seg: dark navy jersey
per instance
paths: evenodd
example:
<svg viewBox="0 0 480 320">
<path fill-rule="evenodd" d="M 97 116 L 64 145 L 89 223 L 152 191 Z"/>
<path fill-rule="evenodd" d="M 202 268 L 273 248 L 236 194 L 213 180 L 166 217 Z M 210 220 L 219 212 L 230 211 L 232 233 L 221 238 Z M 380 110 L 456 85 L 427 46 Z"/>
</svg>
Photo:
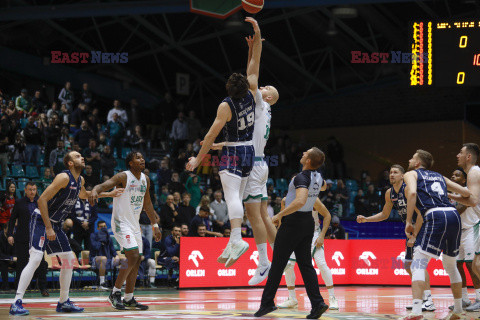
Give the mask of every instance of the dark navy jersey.
<svg viewBox="0 0 480 320">
<path fill-rule="evenodd" d="M 416 170 L 418 176 L 417 181 L 417 207 L 420 211 L 423 216 L 429 209 L 436 208 L 449 207 L 453 207 L 448 198 L 447 192 L 447 188 L 446 183 L 444 178 L 441 174 L 421 168 Z"/>
<path fill-rule="evenodd" d="M 63 221 L 73 210 L 78 199 L 79 193 L 81 189 L 81 175 L 76 181 L 72 174 L 69 170 L 62 171 L 69 176 L 69 181 L 66 187 L 58 191 L 52 199 L 48 201 L 48 210 L 51 221 L 55 223 L 59 223 Z"/>
<path fill-rule="evenodd" d="M 232 115 L 231 120 L 227 122 L 223 129 L 224 141 L 229 142 L 234 142 L 251 141 L 253 135 L 255 115 L 255 101 L 252 94 L 249 90 L 247 94 L 243 99 L 233 99 L 229 97 L 225 98 L 222 102 L 227 102 L 230 107 Z"/>
<path fill-rule="evenodd" d="M 393 186 L 391 189 L 390 198 L 392 202 L 393 206 L 393 207 L 398 213 L 403 223 L 407 222 L 406 221 L 407 215 L 407 200 L 405 194 L 405 189 L 406 185 L 407 184 L 403 183 L 402 184 L 397 194 Z M 414 211 L 414 213 L 412 221 L 414 224 L 416 220 L 416 214 Z"/>
</svg>

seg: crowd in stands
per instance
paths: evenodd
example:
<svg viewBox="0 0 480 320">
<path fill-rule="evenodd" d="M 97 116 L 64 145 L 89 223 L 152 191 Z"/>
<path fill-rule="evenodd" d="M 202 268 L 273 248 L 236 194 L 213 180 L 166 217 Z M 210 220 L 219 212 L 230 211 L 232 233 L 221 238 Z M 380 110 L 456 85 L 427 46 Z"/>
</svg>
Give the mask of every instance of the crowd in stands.
<svg viewBox="0 0 480 320">
<path fill-rule="evenodd" d="M 218 167 L 213 160 L 207 165 L 201 165 L 195 173 L 185 171 L 185 164 L 191 156 L 195 156 L 201 147 L 200 142 L 206 130 L 192 109 L 186 118 L 183 105 L 179 105 L 177 117 L 166 124 L 168 117 L 163 118 L 161 126 L 147 128 L 139 123 L 139 106 L 134 98 L 125 109 L 120 100 L 114 100 L 109 108 L 99 103 L 86 82 L 78 92 L 67 81 L 54 100 L 48 101 L 41 89 L 33 91 L 33 98 L 27 89 L 20 89 L 18 95 L 0 91 L 0 224 L 13 226 L 4 236 L 13 240 L 15 226 L 19 222 L 10 220 L 16 201 L 26 196 L 27 184 L 34 185 L 38 193 L 30 202 L 35 204 L 38 197 L 52 181 L 55 175 L 64 170 L 63 158 L 69 150 L 79 151 L 85 158 L 86 167 L 82 174 L 87 191 L 126 168 L 125 157 L 132 150 L 141 152 L 147 160 L 146 174 L 152 181 L 150 195 L 156 211 L 160 216 L 164 239 L 158 243 L 154 241 L 149 219 L 144 211 L 139 219 L 146 247 L 160 252 L 157 256 L 146 255 L 143 271 L 152 280 L 152 268 L 159 264 L 170 270 L 178 269 L 179 257 L 179 238 L 185 236 L 208 237 L 229 236 L 230 232 L 227 207 L 223 197 Z M 327 176 L 340 178 L 336 180 L 327 180 L 328 190 L 320 195 L 328 209 L 337 216 L 343 218 L 353 217 L 354 213 L 370 215 L 378 212 L 383 204 L 383 195 L 388 185 L 388 173 L 379 184 L 374 185 L 368 175 L 363 175 L 361 181 L 345 180 L 345 166 L 342 146 L 334 137 L 330 137 L 326 147 L 327 155 L 331 160 L 331 169 L 323 172 Z M 72 248 L 79 258 L 83 249 L 90 251 L 90 264 L 99 270 L 100 283 L 104 285 L 105 270 L 120 265 L 123 261 L 114 248 L 115 240 L 108 235 L 105 222 L 98 221 L 98 212 L 110 212 L 112 199 L 106 198 L 93 207 L 86 201 L 78 200 L 74 210 L 64 224 L 64 231 L 69 235 Z M 268 183 L 268 212 L 271 217 L 280 211 L 281 198 L 286 194 L 290 177 L 300 170 L 298 155 L 307 145 L 301 141 L 294 143 L 287 137 L 278 137 L 267 146 L 266 154 L 276 158 L 278 165 L 271 167 Z M 14 252 L 11 247 L 14 242 L 0 238 L 0 264 L 2 273 L 16 262 Z M 242 227 L 243 237 L 251 237 L 253 232 L 246 218 Z M 333 238 L 342 231 L 340 225 L 331 232 Z M 152 148 L 160 151 L 160 156 L 152 156 Z"/>
</svg>

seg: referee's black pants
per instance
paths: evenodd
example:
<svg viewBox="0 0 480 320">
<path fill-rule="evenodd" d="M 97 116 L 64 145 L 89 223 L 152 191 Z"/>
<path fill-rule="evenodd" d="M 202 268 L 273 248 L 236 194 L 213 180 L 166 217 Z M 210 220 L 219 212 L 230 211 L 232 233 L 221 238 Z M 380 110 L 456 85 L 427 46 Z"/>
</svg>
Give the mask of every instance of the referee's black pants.
<svg viewBox="0 0 480 320">
<path fill-rule="evenodd" d="M 273 258 L 267 281 L 263 293 L 261 303 L 262 306 L 273 306 L 276 293 L 278 288 L 285 268 L 292 253 L 295 252 L 296 260 L 304 282 L 308 297 L 309 297 L 312 307 L 316 306 L 325 301 L 320 293 L 317 275 L 312 265 L 311 246 L 314 233 L 315 224 L 311 212 L 298 212 L 298 211 L 283 218 L 282 223 L 277 233 L 274 245 Z"/>
</svg>

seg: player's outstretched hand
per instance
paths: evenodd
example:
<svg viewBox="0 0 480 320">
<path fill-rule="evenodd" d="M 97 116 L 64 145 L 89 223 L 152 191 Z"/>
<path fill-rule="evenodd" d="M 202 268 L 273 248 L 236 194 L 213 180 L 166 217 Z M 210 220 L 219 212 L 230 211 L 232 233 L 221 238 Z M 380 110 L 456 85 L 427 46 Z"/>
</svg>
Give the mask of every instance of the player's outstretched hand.
<svg viewBox="0 0 480 320">
<path fill-rule="evenodd" d="M 157 227 L 154 228 L 154 233 L 155 241 L 158 242 L 161 240 L 162 240 L 162 234 L 159 228 Z"/>
<path fill-rule="evenodd" d="M 119 197 L 123 193 L 125 189 L 123 188 L 117 188 L 113 190 L 112 193 L 112 197 Z"/>
<path fill-rule="evenodd" d="M 189 161 L 186 166 L 186 170 L 191 171 L 193 171 L 199 165 L 198 162 L 197 157 L 191 157 L 190 156 Z"/>
<path fill-rule="evenodd" d="M 367 221 L 366 217 L 365 217 L 362 215 L 358 215 L 356 219 L 357 223 L 366 223 Z"/>
<path fill-rule="evenodd" d="M 254 37 L 252 36 L 247 36 L 249 37 L 245 37 L 245 38 L 247 42 L 248 47 L 251 48 L 253 47 Z M 261 41 L 265 41 L 264 37 L 263 39 L 262 37 Z"/>
<path fill-rule="evenodd" d="M 253 27 L 255 33 L 259 32 L 260 30 L 258 23 L 255 19 L 251 17 L 247 17 L 246 19 L 245 17 L 245 21 L 251 23 Z"/>
<path fill-rule="evenodd" d="M 54 228 L 47 228 L 46 231 L 47 239 L 50 241 L 54 241 L 56 239 L 56 235 L 53 229 Z"/>
</svg>

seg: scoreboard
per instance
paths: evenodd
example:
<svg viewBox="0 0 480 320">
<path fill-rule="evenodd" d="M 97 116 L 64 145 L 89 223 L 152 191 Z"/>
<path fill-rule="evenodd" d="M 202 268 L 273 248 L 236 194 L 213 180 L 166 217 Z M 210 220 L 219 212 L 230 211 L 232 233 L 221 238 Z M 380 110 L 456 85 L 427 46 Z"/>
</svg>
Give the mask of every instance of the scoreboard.
<svg viewBox="0 0 480 320">
<path fill-rule="evenodd" d="M 426 21 L 412 22 L 412 59 L 410 75 L 410 86 L 480 86 L 480 20 L 465 20 L 463 21 L 446 21 L 440 22 Z"/>
</svg>

